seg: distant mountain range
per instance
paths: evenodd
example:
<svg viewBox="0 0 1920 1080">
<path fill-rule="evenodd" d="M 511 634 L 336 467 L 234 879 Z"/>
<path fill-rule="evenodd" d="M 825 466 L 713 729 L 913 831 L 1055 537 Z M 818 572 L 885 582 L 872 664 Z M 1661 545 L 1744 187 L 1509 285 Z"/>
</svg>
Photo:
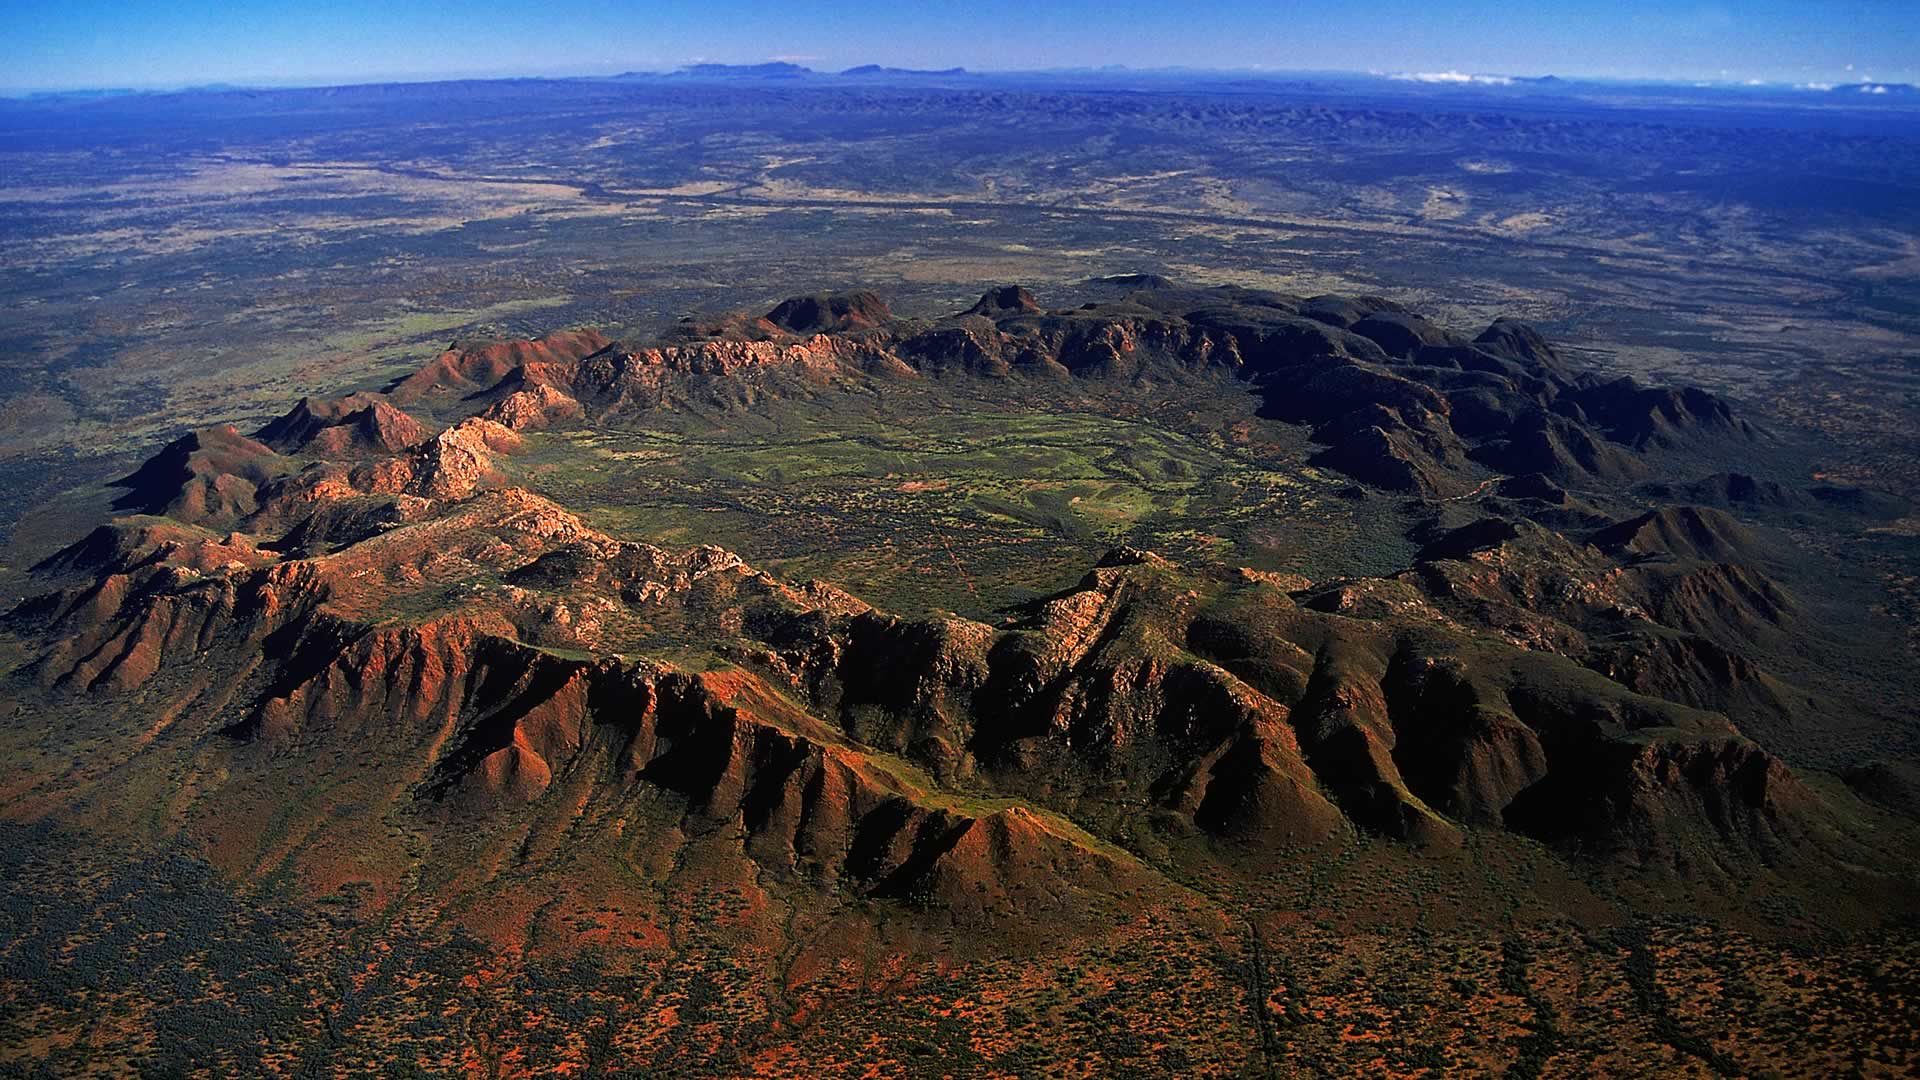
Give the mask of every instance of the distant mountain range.
<svg viewBox="0 0 1920 1080">
<path fill-rule="evenodd" d="M 1453 71 L 1381 73 L 1327 71 L 1297 72 L 1187 68 L 1138 69 L 1115 65 L 1098 68 L 981 72 L 960 67 L 921 69 L 870 63 L 827 72 L 786 60 L 750 64 L 696 63 L 668 71 L 632 70 L 609 76 L 551 76 L 428 79 L 337 84 L 323 87 L 265 86 L 215 82 L 172 89 L 96 88 L 0 92 L 0 96 L 46 104 L 54 104 L 162 94 L 256 93 L 300 89 L 338 90 L 366 86 L 433 85 L 505 83 L 562 83 L 699 81 L 706 82 L 772 82 L 830 84 L 840 81 L 999 80 L 1048 83 L 1073 82 L 1162 86 L 1176 82 L 1241 84 L 1313 81 L 1333 83 L 1391 81 L 1418 93 L 1566 94 L 1653 95 L 1668 99 L 1675 94 L 1740 94 L 1748 97 L 1813 91 L 1856 102 L 1909 102 L 1916 96 L 1916 85 L 1903 82 L 1768 84 L 1702 83 L 1589 79 L 1554 75 L 1504 75 Z"/>
<path fill-rule="evenodd" d="M 870 64 L 849 68 L 839 73 L 843 76 L 913 76 L 944 77 L 965 76 L 973 74 L 963 67 L 956 67 L 934 70 L 901 68 Z"/>
<path fill-rule="evenodd" d="M 903 68 L 874 64 L 859 65 L 836 73 L 818 71 L 792 62 L 771 61 L 755 64 L 696 63 L 670 72 L 629 71 L 614 78 L 626 80 L 670 78 L 729 79 L 761 80 L 766 79 L 791 80 L 814 78 L 828 79 L 838 77 L 939 78 L 968 77 L 974 74 L 961 67 L 933 70 Z"/>
</svg>

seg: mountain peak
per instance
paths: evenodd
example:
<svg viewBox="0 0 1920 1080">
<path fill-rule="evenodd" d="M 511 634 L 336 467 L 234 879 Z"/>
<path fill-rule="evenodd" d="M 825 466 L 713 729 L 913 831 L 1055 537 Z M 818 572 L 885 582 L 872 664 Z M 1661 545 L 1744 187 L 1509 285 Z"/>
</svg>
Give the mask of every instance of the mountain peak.
<svg viewBox="0 0 1920 1080">
<path fill-rule="evenodd" d="M 796 333 L 821 333 L 873 328 L 889 322 L 893 317 L 888 305 L 875 293 L 865 289 L 842 293 L 821 293 L 792 297 L 781 302 L 765 316 L 768 321 L 785 330 Z"/>
</svg>

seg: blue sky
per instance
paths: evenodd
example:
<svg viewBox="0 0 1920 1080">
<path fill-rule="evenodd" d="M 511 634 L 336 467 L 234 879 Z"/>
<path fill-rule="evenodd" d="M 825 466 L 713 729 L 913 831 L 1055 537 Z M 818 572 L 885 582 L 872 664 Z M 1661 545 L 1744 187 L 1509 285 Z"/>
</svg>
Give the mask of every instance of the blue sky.
<svg viewBox="0 0 1920 1080">
<path fill-rule="evenodd" d="M 424 2 L 417 0 L 257 0 L 251 3 L 137 0 L 0 0 L 0 33 L 9 62 L 0 82 L 12 88 L 176 85 L 209 82 L 336 82 L 490 74 L 586 74 L 673 67 L 698 60 L 743 63 L 782 57 L 827 71 L 866 62 L 991 70 L 1105 65 L 1407 72 L 1459 72 L 1801 82 L 1920 81 L 1920 0 L 1559 0 L 1458 0 L 1138 2 L 1131 0 L 944 0 L 618 3 L 599 0 Z"/>
</svg>

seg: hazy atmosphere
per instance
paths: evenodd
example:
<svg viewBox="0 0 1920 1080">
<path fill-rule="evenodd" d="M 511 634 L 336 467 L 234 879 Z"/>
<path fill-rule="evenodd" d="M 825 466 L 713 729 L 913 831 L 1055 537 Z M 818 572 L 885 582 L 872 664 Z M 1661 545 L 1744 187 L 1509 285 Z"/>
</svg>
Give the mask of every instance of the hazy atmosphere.
<svg viewBox="0 0 1920 1080">
<path fill-rule="evenodd" d="M 0 14 L 0 36 L 9 42 L 12 62 L 1 80 L 14 88 L 169 87 L 217 82 L 284 84 L 507 75 L 603 75 L 705 62 L 744 64 L 780 59 L 828 71 L 873 62 L 903 67 L 1020 70 L 1105 66 L 1503 74 L 1800 83 L 1915 80 L 1920 37 L 1909 5 L 1881 0 L 1561 0 L 1557 2 L 1386 0 L 1363 6 L 1259 0 L 1177 3 L 1124 0 L 1063 0 L 1006 8 L 940 0 L 908 4 L 853 0 L 825 3 L 658 2 L 629 3 L 564 0 L 533 6 L 496 0 L 459 4 L 374 0 L 313 4 L 266 0 L 260 3 L 14 0 Z"/>
</svg>

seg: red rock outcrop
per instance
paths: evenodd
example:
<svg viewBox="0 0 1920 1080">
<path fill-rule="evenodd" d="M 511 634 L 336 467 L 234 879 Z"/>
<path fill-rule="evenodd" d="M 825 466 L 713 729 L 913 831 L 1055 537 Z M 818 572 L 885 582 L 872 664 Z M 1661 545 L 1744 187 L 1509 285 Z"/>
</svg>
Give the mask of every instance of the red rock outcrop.
<svg viewBox="0 0 1920 1080">
<path fill-rule="evenodd" d="M 400 453 L 428 439 L 428 432 L 417 420 L 374 394 L 356 394 L 329 401 L 303 398 L 292 410 L 262 428 L 253 437 L 283 454 L 309 451 L 323 457 L 338 457 L 369 453 Z"/>
<path fill-rule="evenodd" d="M 394 401 L 403 404 L 439 396 L 462 396 L 489 389 L 518 368 L 529 364 L 573 362 L 605 349 L 610 341 L 594 330 L 554 333 L 538 340 L 502 342 L 469 349 L 449 349 L 419 371 L 398 381 L 388 391 Z"/>
<path fill-rule="evenodd" d="M 951 320 L 898 320 L 871 294 L 796 299 L 759 318 L 637 349 L 586 332 L 445 353 L 387 394 L 303 402 L 250 439 L 221 427 L 178 439 L 126 480 L 121 508 L 157 515 L 108 525 L 36 568 L 63 585 L 8 616 L 46 643 L 34 670 L 50 691 L 125 693 L 217 719 L 240 767 L 363 748 L 393 773 L 387 794 L 452 829 L 566 801 L 673 798 L 681 836 L 731 836 L 762 871 L 985 915 L 1146 879 L 1135 861 L 1074 821 L 1122 835 L 1195 836 L 1245 854 L 1340 843 L 1356 829 L 1428 849 L 1460 848 L 1469 829 L 1503 829 L 1628 864 L 1678 870 L 1812 856 L 1837 833 L 1827 806 L 1719 711 L 1792 706 L 1790 689 L 1736 659 L 1734 646 L 1796 617 L 1794 599 L 1751 565 L 1758 541 L 1719 510 L 1664 510 L 1602 529 L 1582 545 L 1533 522 L 1490 518 L 1432 534 L 1406 574 L 1325 583 L 1254 572 L 1215 578 L 1141 551 L 1116 550 L 1073 588 L 1026 606 L 1004 624 L 889 616 L 828 585 L 783 583 L 719 547 L 672 552 L 603 535 L 546 498 L 507 484 L 499 459 L 522 448 L 520 432 L 694 402 L 725 406 L 881 379 L 989 375 L 1164 385 L 1226 377 L 1250 383 L 1271 415 L 1312 425 L 1322 462 L 1381 485 L 1457 503 L 1492 486 L 1479 470 L 1542 438 L 1553 444 L 1551 475 L 1631 473 L 1634 448 L 1737 427 L 1713 399 L 1576 378 L 1532 330 L 1501 322 L 1471 343 L 1380 299 L 1295 298 L 1246 290 L 1148 290 L 1074 311 L 1045 311 L 1023 289 L 1000 288 Z M 1573 498 L 1543 475 L 1496 490 L 1571 512 Z M 1660 644 L 1637 662 L 1619 650 L 1635 633 Z M 403 403 L 452 423 L 432 437 Z M 690 671 L 644 656 L 703 656 Z"/>
<path fill-rule="evenodd" d="M 112 483 L 126 492 L 114 502 L 115 509 L 175 518 L 186 523 L 230 524 L 256 511 L 258 488 L 290 467 L 270 447 L 240 434 L 232 425 L 222 425 L 186 435 L 169 444 L 130 475 Z"/>
</svg>

